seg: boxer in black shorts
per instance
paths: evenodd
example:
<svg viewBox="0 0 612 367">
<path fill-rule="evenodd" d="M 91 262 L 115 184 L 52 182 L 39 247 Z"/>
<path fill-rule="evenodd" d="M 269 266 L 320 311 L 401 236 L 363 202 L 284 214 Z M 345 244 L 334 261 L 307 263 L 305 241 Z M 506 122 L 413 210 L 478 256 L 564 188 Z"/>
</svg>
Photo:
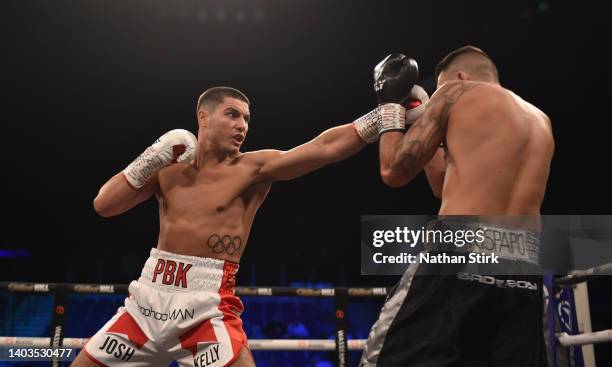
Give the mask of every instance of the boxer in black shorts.
<svg viewBox="0 0 612 367">
<path fill-rule="evenodd" d="M 435 196 L 441 198 L 440 216 L 495 216 L 494 224 L 498 230 L 517 235 L 531 233 L 538 238 L 540 207 L 544 197 L 554 146 L 550 120 L 543 112 L 500 85 L 496 66 L 484 51 L 468 45 L 450 53 L 436 67 L 437 89 L 430 99 L 415 87 L 411 92 L 406 121 L 410 125 L 407 131 L 385 131 L 380 138 L 380 170 L 384 182 L 391 187 L 404 186 L 424 169 Z M 500 272 L 503 268 L 479 268 L 474 272 L 462 266 L 452 269 L 442 264 L 415 265 L 410 267 L 387 300 L 370 334 L 360 366 L 546 366 L 542 321 L 542 296 L 541 277 L 520 267 L 530 266 L 526 259 L 504 259 L 518 265 Z M 525 216 L 533 219 L 525 226 L 504 226 L 504 220 L 514 216 Z M 389 72 L 380 77 L 391 81 L 401 69 L 392 65 L 397 60 L 387 60 Z M 477 220 L 472 225 L 482 225 Z"/>
<path fill-rule="evenodd" d="M 464 263 L 413 263 L 391 292 L 371 333 L 362 365 L 393 366 L 535 366 L 545 365 L 545 348 L 542 337 L 542 283 L 538 261 L 538 237 L 536 233 L 518 229 L 509 229 L 479 222 L 467 222 L 461 223 L 454 218 L 450 222 L 443 220 L 431 221 L 427 230 L 483 230 L 485 234 L 485 243 L 474 243 L 459 247 L 435 243 L 424 243 L 424 253 L 434 256 L 440 254 L 463 258 Z M 496 263 L 469 263 L 468 254 L 479 254 L 483 253 L 496 255 Z M 507 240 L 510 235 L 518 239 L 515 244 Z"/>
</svg>

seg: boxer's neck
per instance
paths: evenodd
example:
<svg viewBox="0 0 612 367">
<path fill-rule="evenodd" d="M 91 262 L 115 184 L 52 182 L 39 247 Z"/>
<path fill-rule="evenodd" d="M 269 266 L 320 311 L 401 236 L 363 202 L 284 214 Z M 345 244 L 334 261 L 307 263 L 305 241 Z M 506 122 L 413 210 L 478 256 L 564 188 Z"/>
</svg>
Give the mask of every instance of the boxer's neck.
<svg viewBox="0 0 612 367">
<path fill-rule="evenodd" d="M 219 165 L 228 163 L 240 155 L 240 151 L 231 152 L 220 147 L 216 145 L 205 139 L 198 142 L 198 147 L 196 161 L 196 167 L 198 168 L 211 167 Z"/>
</svg>

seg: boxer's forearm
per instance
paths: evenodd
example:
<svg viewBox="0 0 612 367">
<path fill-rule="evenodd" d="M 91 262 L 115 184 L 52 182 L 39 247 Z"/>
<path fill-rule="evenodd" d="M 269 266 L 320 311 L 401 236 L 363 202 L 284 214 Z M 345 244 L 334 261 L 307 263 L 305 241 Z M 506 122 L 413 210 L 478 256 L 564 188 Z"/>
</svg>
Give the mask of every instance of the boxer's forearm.
<svg viewBox="0 0 612 367">
<path fill-rule="evenodd" d="M 197 139 L 193 133 L 183 129 L 174 129 L 164 134 L 159 138 L 122 171 L 114 176 L 103 185 L 94 201 L 94 208 L 99 215 L 106 217 L 117 215 L 128 210 L 151 197 L 157 191 L 158 185 L 157 173 L 162 168 L 176 162 L 183 163 L 188 163 L 194 160 L 197 147 Z"/>
<path fill-rule="evenodd" d="M 312 141 L 312 143 L 316 144 L 322 148 L 321 164 L 327 164 L 343 160 L 357 153 L 367 145 L 357 134 L 352 124 L 346 124 L 329 129 L 325 131 Z"/>
<path fill-rule="evenodd" d="M 403 137 L 403 133 L 399 131 L 383 133 L 380 138 L 379 149 L 380 173 L 385 184 L 392 187 L 399 187 L 408 183 L 411 179 L 401 167 L 398 167 L 398 152 Z"/>
<path fill-rule="evenodd" d="M 432 97 L 422 115 L 409 128 L 405 134 L 397 132 L 389 132 L 382 135 L 380 141 L 381 174 L 385 183 L 390 186 L 395 187 L 403 186 L 412 180 L 434 156 L 445 136 L 450 107 L 446 94 L 447 90 L 443 87 Z"/>
<path fill-rule="evenodd" d="M 104 217 L 109 217 L 121 214 L 126 211 L 152 196 L 157 183 L 156 177 L 151 179 L 146 185 L 138 189 L 132 187 L 126 179 L 122 171 L 114 176 L 103 185 L 100 190 L 94 201 L 94 208 L 97 213 Z"/>
</svg>

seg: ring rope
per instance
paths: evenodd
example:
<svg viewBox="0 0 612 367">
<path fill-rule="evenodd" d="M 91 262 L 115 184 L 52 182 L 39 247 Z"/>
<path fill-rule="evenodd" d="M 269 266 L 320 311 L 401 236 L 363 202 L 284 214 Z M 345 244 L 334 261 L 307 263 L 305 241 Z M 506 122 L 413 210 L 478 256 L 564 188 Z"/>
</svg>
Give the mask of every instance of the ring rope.
<svg viewBox="0 0 612 367">
<path fill-rule="evenodd" d="M 249 348 L 255 350 L 283 351 L 296 350 L 331 351 L 336 348 L 336 344 L 335 340 L 327 339 L 248 339 Z M 50 344 L 50 337 L 12 337 L 0 336 L 0 346 L 7 347 L 48 347 Z M 63 338 L 62 347 L 81 349 L 85 345 L 88 340 L 87 338 Z M 366 340 L 362 339 L 348 340 L 348 350 L 363 350 Z"/>
<path fill-rule="evenodd" d="M 335 340 L 327 339 L 248 339 L 249 348 L 256 350 L 269 350 L 284 351 L 299 350 L 330 351 L 335 349 L 336 345 Z M 612 342 L 612 329 L 573 335 L 562 333 L 557 334 L 557 338 L 560 344 L 564 346 L 595 344 L 607 342 Z M 0 346 L 9 347 L 44 347 L 50 345 L 50 338 L 46 337 L 16 337 L 0 336 Z M 62 345 L 64 347 L 81 349 L 86 343 L 88 338 L 64 338 Z M 366 344 L 366 339 L 350 339 L 348 342 L 348 350 L 362 350 Z"/>
<path fill-rule="evenodd" d="M 375 288 L 311 288 L 289 287 L 236 287 L 235 292 L 237 296 L 287 296 L 310 297 L 334 297 L 337 290 L 346 290 L 348 297 L 373 297 L 386 296 L 388 292 L 388 288 L 381 287 Z M 0 284 L 0 290 L 16 292 L 52 293 L 61 290 L 65 290 L 72 293 L 101 294 L 128 294 L 128 284 L 85 284 L 63 283 L 44 283 L 10 282 L 2 281 Z"/>
<path fill-rule="evenodd" d="M 574 335 L 570 335 L 564 332 L 564 333 L 557 334 L 557 338 L 560 344 L 564 346 L 580 345 L 593 344 L 612 341 L 612 329 L 602 330 L 603 331 L 592 332 Z"/>
<path fill-rule="evenodd" d="M 324 288 L 274 287 L 236 287 L 236 296 L 287 296 L 310 297 L 334 297 L 337 289 L 345 290 L 348 297 L 369 297 L 386 296 L 389 289 L 381 287 L 377 288 Z M 92 284 L 11 282 L 1 281 L 0 290 L 15 292 L 54 293 L 61 290 L 75 293 L 96 294 L 127 294 L 129 285 L 125 284 Z M 327 351 L 336 349 L 336 341 L 324 339 L 252 339 L 248 342 L 250 348 L 254 350 L 308 350 Z M 574 335 L 562 333 L 556 335 L 561 345 L 566 346 L 592 344 L 612 341 L 612 329 Z M 570 272 L 567 276 L 554 279 L 555 285 L 569 285 L 583 282 L 612 271 L 612 263 L 607 263 L 589 269 Z M 27 346 L 42 347 L 50 345 L 50 338 L 38 337 L 0 337 L 0 346 Z M 82 348 L 89 339 L 77 338 L 63 338 L 63 346 L 71 348 Z M 362 339 L 347 340 L 348 350 L 362 350 L 366 341 Z"/>
<path fill-rule="evenodd" d="M 598 276 L 605 275 L 609 275 L 612 271 L 612 263 L 606 263 L 601 265 L 584 270 L 578 270 L 570 272 L 569 274 L 563 277 L 557 278 L 554 280 L 555 284 L 560 285 L 568 285 L 580 283 L 591 279 Z"/>
<path fill-rule="evenodd" d="M 241 296 L 294 296 L 317 297 L 334 297 L 336 289 L 346 289 L 349 297 L 366 297 L 387 296 L 389 288 L 380 287 L 368 288 L 311 288 L 289 287 L 236 287 L 236 295 Z M 75 293 L 81 293 L 94 294 L 98 293 L 107 294 L 128 294 L 128 284 L 89 284 L 67 283 L 44 283 L 22 282 L 14 282 L 0 281 L 0 290 L 15 292 L 37 292 L 46 293 L 64 290 Z M 568 275 L 554 279 L 555 285 L 568 285 L 580 283 L 601 275 L 609 275 L 612 271 L 612 262 L 583 270 L 571 271 Z"/>
</svg>

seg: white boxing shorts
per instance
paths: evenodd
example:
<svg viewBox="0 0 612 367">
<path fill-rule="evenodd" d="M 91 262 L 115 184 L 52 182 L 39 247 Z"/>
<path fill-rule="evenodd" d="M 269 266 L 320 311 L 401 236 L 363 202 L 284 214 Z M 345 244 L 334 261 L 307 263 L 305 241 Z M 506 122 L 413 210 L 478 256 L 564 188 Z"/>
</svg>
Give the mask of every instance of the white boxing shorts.
<svg viewBox="0 0 612 367">
<path fill-rule="evenodd" d="M 84 351 L 91 360 L 101 366 L 167 366 L 175 359 L 181 366 L 212 367 L 229 365 L 237 358 L 243 348 L 247 348 L 247 341 L 240 317 L 244 306 L 234 292 L 238 264 L 217 259 L 178 255 L 153 248 L 139 279 L 130 283 L 129 295 L 114 317 L 109 321 L 87 342 Z"/>
</svg>

